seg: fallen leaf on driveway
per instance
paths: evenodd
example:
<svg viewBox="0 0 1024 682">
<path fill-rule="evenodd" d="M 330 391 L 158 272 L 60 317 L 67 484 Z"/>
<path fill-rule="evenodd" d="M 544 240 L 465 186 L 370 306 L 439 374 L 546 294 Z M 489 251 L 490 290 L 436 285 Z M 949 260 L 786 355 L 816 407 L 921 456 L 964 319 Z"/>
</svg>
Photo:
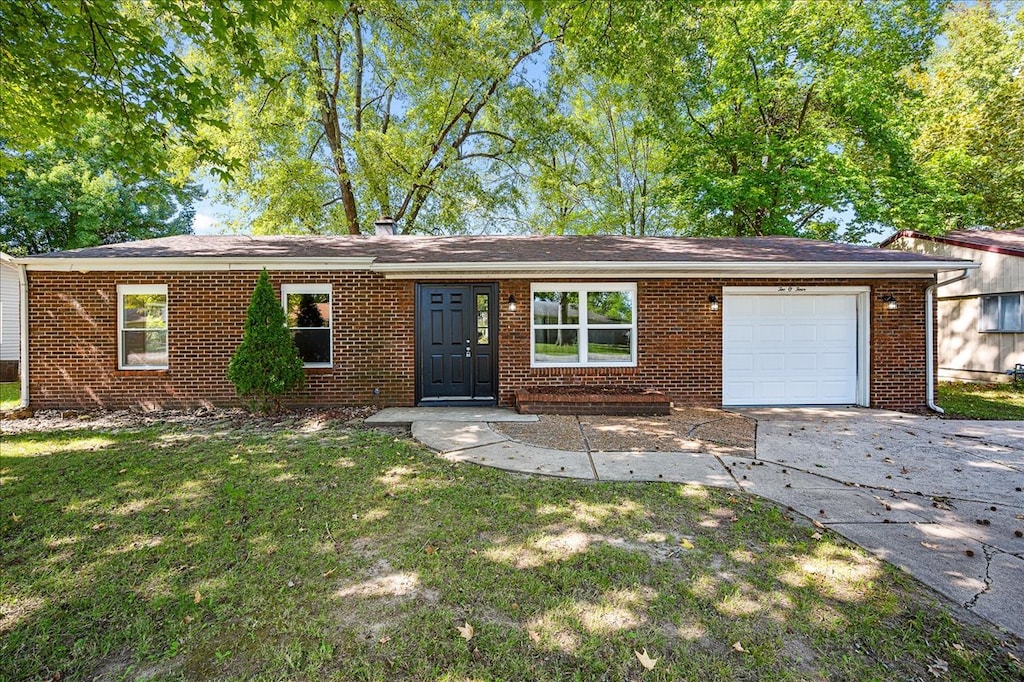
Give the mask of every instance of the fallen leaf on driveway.
<svg viewBox="0 0 1024 682">
<path fill-rule="evenodd" d="M 811 537 L 814 539 L 819 540 L 823 538 L 823 537 L 822 533 L 818 532 L 814 532 Z"/>
<path fill-rule="evenodd" d="M 472 639 L 475 633 L 474 628 L 466 621 L 464 626 L 456 626 L 456 628 L 464 639 L 468 641 Z"/>
<path fill-rule="evenodd" d="M 693 543 L 687 538 L 682 538 L 679 543 L 682 548 L 688 550 L 692 550 L 694 547 Z"/>
<path fill-rule="evenodd" d="M 635 654 L 638 660 L 645 669 L 652 670 L 660 659 L 652 659 L 648 654 L 645 647 L 642 652 L 633 651 Z"/>
</svg>

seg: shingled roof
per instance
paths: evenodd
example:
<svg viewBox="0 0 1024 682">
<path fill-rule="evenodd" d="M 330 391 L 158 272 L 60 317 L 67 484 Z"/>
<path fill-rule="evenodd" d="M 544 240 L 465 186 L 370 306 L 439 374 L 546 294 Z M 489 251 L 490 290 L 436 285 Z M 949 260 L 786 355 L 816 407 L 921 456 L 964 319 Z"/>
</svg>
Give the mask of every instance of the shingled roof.
<svg viewBox="0 0 1024 682">
<path fill-rule="evenodd" d="M 108 271 L 237 270 L 370 270 L 391 278 L 614 277 L 808 276 L 834 278 L 857 276 L 930 276 L 939 272 L 975 267 L 971 261 L 869 247 L 784 237 L 746 238 L 640 238 L 617 236 L 454 236 L 450 237 L 360 236 L 197 236 L 187 235 L 94 247 L 18 259 L 30 270 Z"/>
<path fill-rule="evenodd" d="M 722 262 L 917 262 L 924 260 L 956 260 L 926 258 L 915 254 L 872 247 L 784 237 L 738 238 L 696 238 L 600 236 L 461 236 L 439 237 L 287 236 L 210 236 L 184 235 L 86 248 L 35 256 L 25 260 L 63 259 L 242 258 L 365 258 L 379 264 L 456 263 L 631 262 L 713 263 Z"/>
<path fill-rule="evenodd" d="M 895 241 L 902 238 L 910 238 L 941 243 L 1016 256 L 1024 257 L 1024 228 L 1014 230 L 963 230 L 955 231 L 939 236 L 933 236 L 909 230 L 899 232 L 883 242 L 881 247 L 888 247 Z"/>
</svg>

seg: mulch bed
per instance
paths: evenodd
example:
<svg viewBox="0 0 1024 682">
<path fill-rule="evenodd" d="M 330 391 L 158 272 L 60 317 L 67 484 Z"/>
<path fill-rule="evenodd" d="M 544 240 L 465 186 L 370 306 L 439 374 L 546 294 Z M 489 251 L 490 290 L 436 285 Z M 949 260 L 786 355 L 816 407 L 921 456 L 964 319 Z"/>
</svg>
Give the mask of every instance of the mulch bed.
<svg viewBox="0 0 1024 682">
<path fill-rule="evenodd" d="M 151 411 L 129 410 L 105 411 L 39 410 L 28 418 L 0 420 L 0 433 L 11 434 L 43 431 L 92 430 L 106 430 L 132 428 L 143 428 L 156 425 L 171 424 L 198 429 L 237 428 L 307 428 L 313 425 L 331 423 L 356 424 L 380 410 L 374 406 L 353 407 L 313 408 L 290 410 L 271 415 L 255 414 L 241 408 L 204 408 L 196 410 L 167 410 Z"/>
</svg>

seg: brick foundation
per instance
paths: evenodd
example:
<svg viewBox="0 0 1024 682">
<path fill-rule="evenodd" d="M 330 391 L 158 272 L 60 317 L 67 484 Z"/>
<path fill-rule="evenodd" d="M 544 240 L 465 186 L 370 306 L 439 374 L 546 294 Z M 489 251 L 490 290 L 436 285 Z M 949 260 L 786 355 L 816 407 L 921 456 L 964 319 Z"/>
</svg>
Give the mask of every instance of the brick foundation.
<svg viewBox="0 0 1024 682">
<path fill-rule="evenodd" d="M 157 273 L 107 272 L 80 273 L 29 271 L 30 397 L 32 408 L 183 408 L 240 403 L 225 375 L 230 356 L 241 339 L 245 313 L 258 273 L 253 271 L 178 272 Z M 846 280 L 658 279 L 637 281 L 638 367 L 625 368 L 530 368 L 530 280 L 499 280 L 499 303 L 514 295 L 521 304 L 515 313 L 500 305 L 498 345 L 500 405 L 513 405 L 515 389 L 596 385 L 660 391 L 677 404 L 721 405 L 721 313 L 709 310 L 708 295 L 722 296 L 722 286 L 796 285 L 801 286 L 871 285 L 871 407 L 920 412 L 925 406 L 924 291 L 931 279 Z M 372 272 L 271 272 L 278 294 L 282 283 L 333 283 L 333 368 L 307 370 L 307 389 L 289 399 L 292 405 L 411 405 L 415 403 L 414 281 L 390 280 Z M 117 370 L 117 284 L 167 284 L 169 369 L 159 371 Z M 896 295 L 900 308 L 890 312 L 878 298 L 882 293 Z"/>
</svg>

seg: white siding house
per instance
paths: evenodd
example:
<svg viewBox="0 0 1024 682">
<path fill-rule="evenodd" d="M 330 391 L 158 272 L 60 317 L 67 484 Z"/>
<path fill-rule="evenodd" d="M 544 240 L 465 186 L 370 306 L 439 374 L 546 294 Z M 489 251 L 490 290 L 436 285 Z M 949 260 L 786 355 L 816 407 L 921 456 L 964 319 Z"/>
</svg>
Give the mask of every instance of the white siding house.
<svg viewBox="0 0 1024 682">
<path fill-rule="evenodd" d="M 936 237 L 909 231 L 900 232 L 884 242 L 882 247 L 973 260 L 981 265 L 963 280 L 937 289 L 938 340 L 937 345 L 939 378 L 992 382 L 1009 380 L 1006 372 L 1024 361 L 1024 230 L 1005 231 L 963 230 Z"/>
<path fill-rule="evenodd" d="M 16 381 L 18 376 L 18 368 L 20 357 L 20 325 L 19 306 L 20 302 L 19 279 L 17 268 L 6 260 L 0 258 L 0 381 L 7 382 Z"/>
</svg>

